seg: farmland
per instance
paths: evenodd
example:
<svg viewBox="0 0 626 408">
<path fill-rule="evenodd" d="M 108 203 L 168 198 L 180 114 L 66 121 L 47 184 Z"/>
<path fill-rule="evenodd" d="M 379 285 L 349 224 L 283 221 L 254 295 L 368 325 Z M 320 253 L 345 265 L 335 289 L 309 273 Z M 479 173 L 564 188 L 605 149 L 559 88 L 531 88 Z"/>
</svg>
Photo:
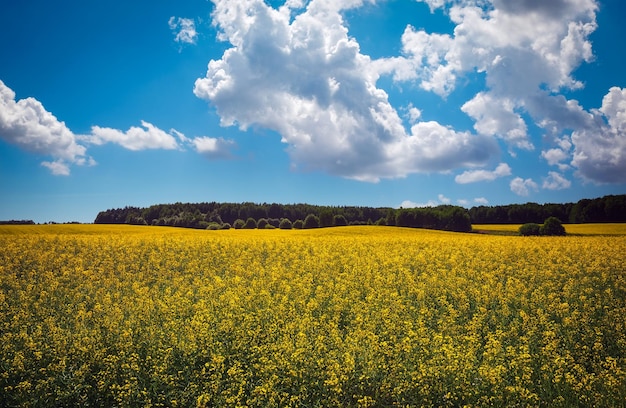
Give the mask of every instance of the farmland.
<svg viewBox="0 0 626 408">
<path fill-rule="evenodd" d="M 626 227 L 617 225 L 566 226 L 569 237 L 528 237 L 459 233 L 391 227 L 344 227 L 308 230 L 240 230 L 210 231 L 155 227 L 96 225 L 0 226 L 0 400 L 3 406 L 532 406 L 624 406 L 626 390 Z"/>
</svg>

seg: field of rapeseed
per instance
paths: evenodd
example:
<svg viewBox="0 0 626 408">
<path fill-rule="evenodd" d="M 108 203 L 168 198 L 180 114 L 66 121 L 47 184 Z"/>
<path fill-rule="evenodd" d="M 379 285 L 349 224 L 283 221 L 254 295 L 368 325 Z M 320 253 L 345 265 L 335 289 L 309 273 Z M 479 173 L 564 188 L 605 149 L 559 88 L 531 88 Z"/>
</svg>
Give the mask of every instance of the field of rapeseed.
<svg viewBox="0 0 626 408">
<path fill-rule="evenodd" d="M 150 227 L 110 226 L 0 226 L 0 406 L 269 406 L 557 406 L 626 406 L 626 235 L 615 233 L 609 236 L 523 237 L 452 233 L 385 227 L 350 227 L 314 230 L 261 230 L 198 231 Z"/>
</svg>

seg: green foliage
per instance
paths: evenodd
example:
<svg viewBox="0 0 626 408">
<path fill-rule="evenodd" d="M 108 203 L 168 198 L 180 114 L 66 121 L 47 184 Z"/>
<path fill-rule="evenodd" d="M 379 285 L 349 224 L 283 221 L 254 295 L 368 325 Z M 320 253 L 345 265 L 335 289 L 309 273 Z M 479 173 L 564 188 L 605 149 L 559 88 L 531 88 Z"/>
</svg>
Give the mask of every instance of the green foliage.
<svg viewBox="0 0 626 408">
<path fill-rule="evenodd" d="M 231 228 L 231 224 L 229 223 L 224 223 L 221 225 L 221 229 L 223 230 L 227 230 Z"/>
<path fill-rule="evenodd" d="M 240 229 L 244 228 L 245 224 L 245 222 L 241 219 L 236 219 L 233 224 L 234 229 Z"/>
<path fill-rule="evenodd" d="M 293 222 L 292 227 L 295 229 L 302 229 L 304 227 L 304 223 L 301 219 L 297 219 L 297 220 Z"/>
<path fill-rule="evenodd" d="M 216 222 L 209 222 L 211 223 L 207 223 L 206 229 L 211 230 L 218 230 L 222 229 L 222 225 Z"/>
<path fill-rule="evenodd" d="M 259 229 L 265 229 L 269 224 L 267 219 L 263 218 L 262 218 L 258 220 L 257 225 L 256 227 Z"/>
<path fill-rule="evenodd" d="M 561 222 L 558 218 L 554 217 L 550 217 L 545 220 L 543 225 L 541 226 L 540 231 L 541 235 L 550 236 L 562 236 L 566 235 L 566 231 Z"/>
<path fill-rule="evenodd" d="M 280 224 L 280 219 L 276 218 L 269 218 L 268 221 L 268 223 L 272 226 L 276 228 L 278 228 Z"/>
<path fill-rule="evenodd" d="M 247 229 L 253 229 L 257 228 L 257 223 L 255 219 L 251 217 L 249 217 L 246 221 L 244 227 L 242 228 Z"/>
<path fill-rule="evenodd" d="M 290 220 L 286 218 L 284 218 L 280 221 L 279 228 L 282 229 L 292 229 L 292 224 Z"/>
<path fill-rule="evenodd" d="M 448 205 L 443 205 L 436 207 L 417 208 L 407 209 L 401 209 L 397 212 L 396 223 L 397 226 L 406 227 L 437 229 L 460 232 L 467 232 L 471 231 L 471 224 L 469 215 L 464 208 Z"/>
<path fill-rule="evenodd" d="M 320 213 L 319 218 L 319 226 L 322 227 L 330 227 L 334 226 L 334 218 L 333 213 L 329 210 L 325 210 Z"/>
<path fill-rule="evenodd" d="M 318 217 L 313 214 L 308 214 L 304 221 L 303 228 L 306 229 L 316 228 L 320 227 L 320 221 Z"/>
<path fill-rule="evenodd" d="M 380 218 L 380 219 L 376 221 L 376 225 L 381 226 L 385 226 L 387 225 L 386 218 Z"/>
<path fill-rule="evenodd" d="M 540 225 L 536 223 L 528 223 L 521 225 L 519 229 L 519 234 L 523 236 L 539 236 L 541 233 L 540 228 L 541 230 L 541 225 Z"/>
<path fill-rule="evenodd" d="M 343 215 L 339 214 L 333 217 L 333 224 L 336 226 L 347 226 L 348 224 L 347 220 L 346 219 Z"/>
</svg>

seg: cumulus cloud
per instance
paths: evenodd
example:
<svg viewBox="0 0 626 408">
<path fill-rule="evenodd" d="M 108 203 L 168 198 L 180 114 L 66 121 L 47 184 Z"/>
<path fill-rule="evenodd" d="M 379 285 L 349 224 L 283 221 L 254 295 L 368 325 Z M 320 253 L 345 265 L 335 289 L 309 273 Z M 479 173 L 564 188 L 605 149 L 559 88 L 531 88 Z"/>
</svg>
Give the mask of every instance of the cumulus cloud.
<svg viewBox="0 0 626 408">
<path fill-rule="evenodd" d="M 493 0 L 417 0 L 428 4 L 432 11 L 443 7 L 455 27 L 451 34 L 431 33 L 408 25 L 401 39 L 403 55 L 379 61 L 375 64 L 381 74 L 391 73 L 396 81 L 416 81 L 420 87 L 445 97 L 453 91 L 464 75 L 475 72 L 484 73 L 487 88 L 462 105 L 462 111 L 474 120 L 474 128 L 479 134 L 499 137 L 509 146 L 511 154 L 515 155 L 515 149 L 531 150 L 535 148 L 528 133 L 528 120 L 542 128 L 552 137 L 558 137 L 562 131 L 588 128 L 593 117 L 573 100 L 569 100 L 559 93 L 564 89 L 575 90 L 583 86 L 572 74 L 580 64 L 594 59 L 589 37 L 597 27 L 596 20 L 597 2 L 593 0 L 563 0 L 544 2 L 533 0 L 513 1 Z"/>
<path fill-rule="evenodd" d="M 0 138 L 27 151 L 53 158 L 40 163 L 54 175 L 71 175 L 70 165 L 96 165 L 95 159 L 87 155 L 87 145 L 101 145 L 107 143 L 114 143 L 133 151 L 152 149 L 183 150 L 183 146 L 188 145 L 200 154 L 212 159 L 231 158 L 231 149 L 235 147 L 235 142 L 227 139 L 205 137 L 188 138 L 183 134 L 173 129 L 168 133 L 145 121 L 141 121 L 141 127 L 132 127 L 126 131 L 105 127 L 93 126 L 90 133 L 86 135 L 76 135 L 66 125 L 45 109 L 39 101 L 33 98 L 27 98 L 16 101 L 14 92 L 0 80 Z"/>
<path fill-rule="evenodd" d="M 193 19 L 177 17 L 172 16 L 169 20 L 168 24 L 170 28 L 175 35 L 174 40 L 179 43 L 191 44 L 195 44 L 197 40 L 198 34 L 196 30 L 195 23 Z"/>
<path fill-rule="evenodd" d="M 557 172 L 550 171 L 548 177 L 544 181 L 542 187 L 549 190 L 560 190 L 569 188 L 571 185 L 571 181 L 567 180 L 564 176 Z"/>
<path fill-rule="evenodd" d="M 438 197 L 439 202 L 443 204 L 448 204 L 452 201 L 449 198 L 442 194 L 439 194 Z"/>
<path fill-rule="evenodd" d="M 223 159 L 232 157 L 231 151 L 236 145 L 234 141 L 222 138 L 200 137 L 196 137 L 190 141 L 197 152 L 208 158 L 215 159 Z"/>
<path fill-rule="evenodd" d="M 455 181 L 460 184 L 465 184 L 483 181 L 492 181 L 500 177 L 503 177 L 511 175 L 511 169 L 508 164 L 504 163 L 500 163 L 495 170 L 491 171 L 485 170 L 472 170 L 466 171 L 459 175 L 455 176 Z"/>
<path fill-rule="evenodd" d="M 54 161 L 44 161 L 42 165 L 48 168 L 54 175 L 70 175 L 70 165 L 92 165 L 96 163 L 92 158 L 87 156 L 86 147 L 78 143 L 77 137 L 63 122 L 58 120 L 52 113 L 48 112 L 38 100 L 31 98 L 16 100 L 14 92 L 0 80 L 0 137 L 10 143 L 14 144 L 23 149 L 40 155 L 52 157 Z"/>
<path fill-rule="evenodd" d="M 233 45 L 217 60 L 210 60 L 205 78 L 196 80 L 194 94 L 210 102 L 216 109 L 224 126 L 238 125 L 242 130 L 254 125 L 273 130 L 280 134 L 295 167 L 307 170 L 319 170 L 343 177 L 375 182 L 382 178 L 402 177 L 415 172 L 447 171 L 456 168 L 483 164 L 498 151 L 497 143 L 488 135 L 474 135 L 467 132 L 460 132 L 435 122 L 420 122 L 418 110 L 411 110 L 412 126 L 408 132 L 397 111 L 389 102 L 387 93 L 376 86 L 379 75 L 378 69 L 368 56 L 361 54 L 359 44 L 350 36 L 340 11 L 361 5 L 359 0 L 334 1 L 314 0 L 299 15 L 288 5 L 275 9 L 260 0 L 214 0 L 213 22 L 220 30 L 219 38 Z"/>
<path fill-rule="evenodd" d="M 101 145 L 105 143 L 116 143 L 129 150 L 135 151 L 149 149 L 178 149 L 179 145 L 173 135 L 168 133 L 145 121 L 141 121 L 142 127 L 132 127 L 125 132 L 117 129 L 94 126 L 92 128 L 90 137 L 87 139 L 91 144 Z"/>
<path fill-rule="evenodd" d="M 479 197 L 474 199 L 474 202 L 479 205 L 486 205 L 490 202 L 485 198 L 483 197 Z"/>
<path fill-rule="evenodd" d="M 520 177 L 515 177 L 510 183 L 510 187 L 511 191 L 518 195 L 523 196 L 528 196 L 531 191 L 538 191 L 538 184 L 531 179 L 524 179 Z"/>
<path fill-rule="evenodd" d="M 439 205 L 441 203 L 436 200 L 429 200 L 428 202 L 424 203 L 420 203 L 414 202 L 410 200 L 405 200 L 400 204 L 399 208 L 414 208 L 435 207 Z"/>
<path fill-rule="evenodd" d="M 574 131 L 571 138 L 574 149 L 572 164 L 578 168 L 578 174 L 588 180 L 604 183 L 621 183 L 626 182 L 626 90 L 614 86 L 603 99 L 601 108 L 592 112 L 594 116 L 594 126 Z"/>
</svg>

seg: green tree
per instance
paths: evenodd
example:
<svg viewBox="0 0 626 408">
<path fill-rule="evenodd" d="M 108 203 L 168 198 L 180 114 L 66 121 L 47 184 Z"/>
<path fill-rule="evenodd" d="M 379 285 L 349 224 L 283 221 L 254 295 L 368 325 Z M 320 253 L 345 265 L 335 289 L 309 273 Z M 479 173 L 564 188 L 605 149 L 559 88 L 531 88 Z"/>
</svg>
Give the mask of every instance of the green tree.
<svg viewBox="0 0 626 408">
<path fill-rule="evenodd" d="M 258 220 L 257 225 L 256 227 L 259 229 L 265 229 L 269 224 L 267 219 L 263 218 L 262 218 Z"/>
<path fill-rule="evenodd" d="M 302 229 L 304 226 L 304 222 L 300 219 L 296 219 L 298 220 L 294 221 L 292 225 L 294 229 Z"/>
<path fill-rule="evenodd" d="M 519 234 L 523 236 L 539 236 L 541 233 L 541 227 L 539 224 L 535 223 L 528 223 L 521 225 L 519 228 Z"/>
<path fill-rule="evenodd" d="M 333 224 L 336 226 L 347 226 L 348 224 L 347 220 L 343 215 L 339 214 L 333 217 Z"/>
<path fill-rule="evenodd" d="M 279 228 L 282 229 L 292 229 L 292 224 L 290 220 L 286 218 L 284 218 L 280 221 Z"/>
<path fill-rule="evenodd" d="M 558 218 L 554 217 L 550 217 L 545 220 L 543 225 L 541 227 L 540 231 L 541 235 L 552 236 L 562 236 L 566 235 L 566 231 L 561 222 Z"/>
<path fill-rule="evenodd" d="M 249 217 L 246 221 L 244 227 L 242 228 L 247 229 L 253 229 L 257 228 L 257 223 L 255 219 L 251 217 Z"/>
<path fill-rule="evenodd" d="M 318 217 L 313 214 L 308 214 L 304 221 L 303 228 L 308 229 L 313 228 L 317 228 L 320 226 L 320 222 Z"/>
<path fill-rule="evenodd" d="M 322 227 L 332 227 L 334 224 L 334 220 L 333 213 L 329 210 L 325 210 L 320 213 L 319 220 L 319 226 Z M 306 223 L 306 218 L 305 220 L 305 225 Z"/>
<path fill-rule="evenodd" d="M 245 226 L 245 222 L 241 219 L 236 219 L 233 224 L 233 228 L 237 229 L 241 229 Z"/>
</svg>

